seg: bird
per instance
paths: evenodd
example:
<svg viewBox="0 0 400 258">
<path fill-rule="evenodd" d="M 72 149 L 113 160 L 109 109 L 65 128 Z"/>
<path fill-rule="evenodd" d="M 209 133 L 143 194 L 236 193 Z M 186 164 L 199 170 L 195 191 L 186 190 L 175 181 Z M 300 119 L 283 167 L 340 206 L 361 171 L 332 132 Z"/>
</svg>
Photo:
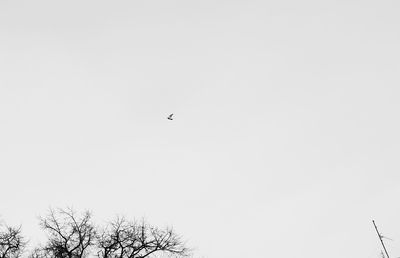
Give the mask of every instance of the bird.
<svg viewBox="0 0 400 258">
<path fill-rule="evenodd" d="M 174 115 L 172 114 L 170 114 L 167 119 L 172 120 L 173 120 L 172 116 Z"/>
</svg>

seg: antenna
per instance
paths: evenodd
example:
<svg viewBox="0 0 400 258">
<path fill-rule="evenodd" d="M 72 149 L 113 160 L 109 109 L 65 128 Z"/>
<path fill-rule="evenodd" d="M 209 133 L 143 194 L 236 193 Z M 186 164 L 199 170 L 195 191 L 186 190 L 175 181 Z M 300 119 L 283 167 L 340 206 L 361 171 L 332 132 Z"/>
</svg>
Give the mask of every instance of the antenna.
<svg viewBox="0 0 400 258">
<path fill-rule="evenodd" d="M 376 225 L 374 220 L 372 220 L 374 226 L 379 238 L 384 250 L 386 254 L 386 257 L 389 258 L 389 256 L 383 241 L 382 238 L 382 236 L 379 232 Z"/>
</svg>

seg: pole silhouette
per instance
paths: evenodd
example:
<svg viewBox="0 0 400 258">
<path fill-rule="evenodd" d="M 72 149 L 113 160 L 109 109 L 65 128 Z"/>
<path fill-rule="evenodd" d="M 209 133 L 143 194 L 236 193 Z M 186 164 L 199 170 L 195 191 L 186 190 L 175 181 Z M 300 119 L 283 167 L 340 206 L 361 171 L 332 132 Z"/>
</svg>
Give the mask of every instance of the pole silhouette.
<svg viewBox="0 0 400 258">
<path fill-rule="evenodd" d="M 379 238 L 384 250 L 386 254 L 386 257 L 389 258 L 389 256 L 386 248 L 382 239 L 382 236 L 379 232 L 376 225 L 374 220 L 372 220 L 374 226 Z"/>
</svg>

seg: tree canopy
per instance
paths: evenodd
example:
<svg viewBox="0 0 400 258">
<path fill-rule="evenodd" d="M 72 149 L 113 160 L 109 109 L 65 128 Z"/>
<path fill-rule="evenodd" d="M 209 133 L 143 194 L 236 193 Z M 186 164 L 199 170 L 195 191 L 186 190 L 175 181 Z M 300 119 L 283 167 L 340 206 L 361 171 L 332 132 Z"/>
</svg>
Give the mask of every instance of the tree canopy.
<svg viewBox="0 0 400 258">
<path fill-rule="evenodd" d="M 88 210 L 78 214 L 75 210 L 70 208 L 66 209 L 50 209 L 47 215 L 39 218 L 39 225 L 47 235 L 47 241 L 41 245 L 35 247 L 29 251 L 25 250 L 27 242 L 21 232 L 21 227 L 14 227 L 6 226 L 0 227 L 0 258 L 19 258 L 25 255 L 29 258 L 84 258 L 88 257 L 109 258 L 133 258 L 158 257 L 158 255 L 166 255 L 170 257 L 186 257 L 190 255 L 191 251 L 186 245 L 179 235 L 171 228 L 160 228 L 149 224 L 143 220 L 139 222 L 135 220 L 129 220 L 124 217 L 117 217 L 104 225 L 96 225 L 92 220 L 92 215 Z"/>
</svg>

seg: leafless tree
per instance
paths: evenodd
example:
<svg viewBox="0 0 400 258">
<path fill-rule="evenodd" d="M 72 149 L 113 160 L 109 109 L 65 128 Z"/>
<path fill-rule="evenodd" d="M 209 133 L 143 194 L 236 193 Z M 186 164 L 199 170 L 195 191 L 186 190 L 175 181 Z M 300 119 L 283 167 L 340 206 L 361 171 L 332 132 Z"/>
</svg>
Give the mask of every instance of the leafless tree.
<svg viewBox="0 0 400 258">
<path fill-rule="evenodd" d="M 20 257 L 26 245 L 26 242 L 23 237 L 21 231 L 21 227 L 14 227 L 6 225 L 0 225 L 0 258 L 16 258 Z"/>
<path fill-rule="evenodd" d="M 45 248 L 38 247 L 36 248 L 30 253 L 28 257 L 31 258 L 53 258 L 52 254 L 45 249 Z"/>
<path fill-rule="evenodd" d="M 189 255 L 190 251 L 185 245 L 178 235 L 170 228 L 167 228 L 163 230 L 149 225 L 142 221 L 141 223 L 133 222 L 128 222 L 124 217 L 119 217 L 111 222 L 104 228 L 100 232 L 97 237 L 98 257 L 101 258 L 140 258 L 151 257 L 157 254 L 165 254 L 176 257 L 185 257 Z"/>
<path fill-rule="evenodd" d="M 82 258 L 87 256 L 88 250 L 94 243 L 96 231 L 91 221 L 91 213 L 87 211 L 79 215 L 72 209 L 58 209 L 56 210 L 50 209 L 49 214 L 45 217 L 40 217 L 40 225 L 48 234 L 48 243 L 43 247 L 36 248 L 31 255 L 31 258 L 45 258 L 49 257 L 56 258 Z"/>
</svg>

